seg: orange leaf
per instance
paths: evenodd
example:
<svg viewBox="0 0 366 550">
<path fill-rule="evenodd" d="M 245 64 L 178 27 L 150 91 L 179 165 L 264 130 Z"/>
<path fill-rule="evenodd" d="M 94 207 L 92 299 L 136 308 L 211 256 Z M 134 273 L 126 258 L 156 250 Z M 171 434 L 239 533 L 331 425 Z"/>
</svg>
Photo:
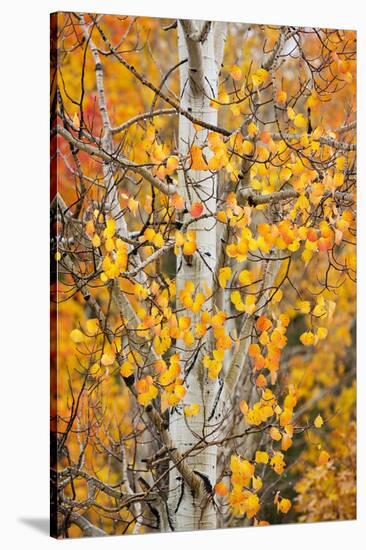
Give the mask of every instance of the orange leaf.
<svg viewBox="0 0 366 550">
<path fill-rule="evenodd" d="M 260 347 L 257 345 L 259 344 L 250 344 L 248 350 L 248 352 L 249 356 L 253 358 L 260 354 Z"/>
<path fill-rule="evenodd" d="M 256 382 L 257 387 L 265 387 L 267 385 L 267 381 L 265 376 L 262 374 L 261 374 L 257 377 Z"/>
<path fill-rule="evenodd" d="M 203 156 L 201 148 L 197 145 L 192 145 L 191 150 L 191 158 L 192 162 L 191 167 L 192 170 L 207 170 L 208 168 L 207 162 L 205 160 Z"/>
<path fill-rule="evenodd" d="M 318 458 L 318 464 L 321 465 L 325 465 L 329 462 L 330 458 L 330 457 L 329 453 L 323 450 L 322 450 Z"/>
<path fill-rule="evenodd" d="M 203 204 L 201 203 L 196 202 L 192 204 L 190 211 L 191 216 L 195 218 L 197 218 L 202 214 L 203 210 Z"/>
<path fill-rule="evenodd" d="M 171 198 L 171 204 L 178 210 L 183 210 L 185 206 L 184 198 L 178 193 L 174 193 Z"/>
<path fill-rule="evenodd" d="M 227 495 L 228 493 L 228 488 L 224 482 L 220 482 L 215 485 L 215 494 L 222 497 Z"/>
<path fill-rule="evenodd" d="M 272 323 L 269 319 L 262 315 L 262 316 L 259 317 L 256 322 L 256 327 L 259 332 L 267 331 L 267 330 L 271 329 L 272 325 Z"/>
</svg>

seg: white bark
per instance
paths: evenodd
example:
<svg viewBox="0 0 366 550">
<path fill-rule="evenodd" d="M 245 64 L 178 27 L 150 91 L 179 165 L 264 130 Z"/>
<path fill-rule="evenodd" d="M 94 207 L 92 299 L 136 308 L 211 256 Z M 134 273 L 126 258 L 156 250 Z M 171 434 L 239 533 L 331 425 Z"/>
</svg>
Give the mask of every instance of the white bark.
<svg viewBox="0 0 366 550">
<path fill-rule="evenodd" d="M 181 66 L 180 76 L 181 90 L 181 107 L 196 117 L 214 125 L 217 125 L 217 110 L 210 106 L 210 98 L 217 95 L 218 77 L 221 64 L 225 37 L 225 26 L 221 24 L 193 21 L 181 21 L 178 26 L 180 59 L 188 58 L 188 63 Z M 190 348 L 181 340 L 177 344 L 184 350 L 181 354 L 186 370 L 190 369 L 186 381 L 187 393 L 183 401 L 171 415 L 170 424 L 170 434 L 179 451 L 183 453 L 193 446 L 203 435 L 210 441 L 210 434 L 215 428 L 216 417 L 209 419 L 218 389 L 218 381 L 208 379 L 207 373 L 200 360 L 196 360 L 192 366 L 195 344 Z M 207 287 L 213 288 L 213 277 L 216 261 L 216 228 L 213 218 L 206 218 L 189 225 L 191 229 L 196 231 L 196 240 L 198 252 L 189 260 L 180 255 L 177 259 L 177 296 L 187 280 L 194 282 L 196 292 L 207 292 Z M 169 505 L 175 529 L 179 531 L 210 528 L 216 528 L 216 514 L 208 494 L 195 496 L 173 468 L 170 475 L 170 492 Z M 193 202 L 204 203 L 204 213 L 214 213 L 216 209 L 217 179 L 208 171 L 191 170 L 189 159 L 184 170 L 179 173 L 179 191 L 185 198 L 188 211 Z M 188 465 L 199 475 L 205 477 L 213 487 L 216 479 L 217 448 L 212 445 L 196 454 L 192 453 L 187 460 Z M 192 144 L 202 146 L 207 138 L 207 129 L 197 131 L 186 117 L 180 115 L 179 124 L 179 149 L 181 157 L 188 157 Z M 182 407 L 191 404 L 200 404 L 200 412 L 196 416 L 185 418 Z M 212 299 L 209 298 L 202 308 L 212 311 Z M 193 328 L 201 314 L 191 314 Z M 209 149 L 204 152 L 209 159 Z"/>
</svg>

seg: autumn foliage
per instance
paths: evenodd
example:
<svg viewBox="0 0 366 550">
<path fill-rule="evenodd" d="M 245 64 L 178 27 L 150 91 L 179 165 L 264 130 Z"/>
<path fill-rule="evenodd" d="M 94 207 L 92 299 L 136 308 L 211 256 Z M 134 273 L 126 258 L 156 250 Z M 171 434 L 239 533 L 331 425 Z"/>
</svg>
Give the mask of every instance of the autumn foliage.
<svg viewBox="0 0 366 550">
<path fill-rule="evenodd" d="M 354 31 L 253 25 L 239 23 L 187 22 L 123 16 L 62 13 L 51 16 L 51 227 L 52 399 L 51 422 L 53 534 L 59 538 L 202 528 L 350 519 L 356 515 L 355 449 L 356 189 L 356 35 Z M 202 52 L 212 41 L 223 43 L 222 64 L 217 71 L 217 91 Z M 197 74 L 186 70 L 193 60 L 203 73 L 201 90 Z M 188 87 L 193 108 L 182 101 Z M 197 117 L 197 97 L 206 106 Z M 194 514 L 199 511 L 191 525 L 183 516 Z M 212 475 L 205 470 L 206 456 L 212 467 Z M 189 433 L 189 441 L 180 441 L 181 433 Z"/>
</svg>

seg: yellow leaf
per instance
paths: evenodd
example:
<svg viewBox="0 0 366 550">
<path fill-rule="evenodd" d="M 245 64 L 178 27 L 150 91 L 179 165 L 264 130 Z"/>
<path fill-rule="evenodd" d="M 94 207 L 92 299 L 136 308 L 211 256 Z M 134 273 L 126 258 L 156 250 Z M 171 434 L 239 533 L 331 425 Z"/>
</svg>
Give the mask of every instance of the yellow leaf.
<svg viewBox="0 0 366 550">
<path fill-rule="evenodd" d="M 282 299 L 283 295 L 283 291 L 280 289 L 276 290 L 272 296 L 272 302 L 275 303 L 279 303 Z"/>
<path fill-rule="evenodd" d="M 245 506 L 246 514 L 248 518 L 252 518 L 259 511 L 260 507 L 259 497 L 255 494 L 251 494 L 249 491 L 243 494 L 246 496 L 245 502 Z"/>
<path fill-rule="evenodd" d="M 134 372 L 134 368 L 132 364 L 130 362 L 126 361 L 121 365 L 121 367 L 120 372 L 123 377 L 127 377 L 131 376 Z"/>
<path fill-rule="evenodd" d="M 312 314 L 316 317 L 321 317 L 326 314 L 326 308 L 325 308 L 323 303 L 318 303 L 314 308 Z"/>
<path fill-rule="evenodd" d="M 89 335 L 94 336 L 98 333 L 99 329 L 99 323 L 98 319 L 94 318 L 95 319 L 91 319 L 87 320 L 86 325 L 86 329 Z"/>
<path fill-rule="evenodd" d="M 307 197 L 303 194 L 301 195 L 300 195 L 295 204 L 295 208 L 300 208 L 298 209 L 306 210 L 309 206 L 309 201 Z"/>
<path fill-rule="evenodd" d="M 242 301 L 241 297 L 240 292 L 236 290 L 231 293 L 231 301 L 235 306 L 238 311 L 245 311 L 245 306 Z"/>
<path fill-rule="evenodd" d="M 344 174 L 341 172 L 336 172 L 333 178 L 334 187 L 338 188 L 339 187 L 343 185 L 344 181 Z"/>
<path fill-rule="evenodd" d="M 115 355 L 112 353 L 104 353 L 102 356 L 101 360 L 101 364 L 104 366 L 112 366 L 115 360 Z"/>
<path fill-rule="evenodd" d="M 259 491 L 262 488 L 263 484 L 262 479 L 258 476 L 253 476 L 252 481 L 253 488 L 255 491 Z"/>
<path fill-rule="evenodd" d="M 184 335 L 183 339 L 186 346 L 191 346 L 194 342 L 194 336 L 192 332 L 188 331 L 189 332 L 185 332 Z"/>
<path fill-rule="evenodd" d="M 166 168 L 166 173 L 170 175 L 176 171 L 179 165 L 179 161 L 177 156 L 171 156 L 167 159 Z"/>
<path fill-rule="evenodd" d="M 281 513 L 286 514 L 290 510 L 292 505 L 290 500 L 285 498 L 282 498 L 278 504 L 278 509 Z"/>
<path fill-rule="evenodd" d="M 191 405 L 184 407 L 184 412 L 186 416 L 191 417 L 191 416 L 195 416 L 199 413 L 200 409 L 200 405 L 198 404 L 191 404 Z"/>
<path fill-rule="evenodd" d="M 257 463 L 268 464 L 269 460 L 268 452 L 256 451 L 255 458 L 255 462 Z"/>
<path fill-rule="evenodd" d="M 281 413 L 280 418 L 280 425 L 283 427 L 289 424 L 291 421 L 293 414 L 291 409 L 286 409 Z"/>
<path fill-rule="evenodd" d="M 247 128 L 249 136 L 251 137 L 255 137 L 258 133 L 258 129 L 254 122 L 250 122 L 252 123 L 249 123 Z"/>
<path fill-rule="evenodd" d="M 230 102 L 230 98 L 228 93 L 224 90 L 223 90 L 219 93 L 218 97 L 218 101 L 222 104 L 227 104 Z"/>
<path fill-rule="evenodd" d="M 233 65 L 231 68 L 230 73 L 231 77 L 236 81 L 241 79 L 242 77 L 242 71 L 238 65 Z"/>
<path fill-rule="evenodd" d="M 299 300 L 296 305 L 299 310 L 302 314 L 307 314 L 310 312 L 311 306 L 310 302 L 308 301 L 301 301 Z"/>
<path fill-rule="evenodd" d="M 239 275 L 238 279 L 241 285 L 244 286 L 249 285 L 253 282 L 254 278 L 252 273 L 250 271 L 246 270 L 242 270 Z"/>
<path fill-rule="evenodd" d="M 321 340 L 325 339 L 327 337 L 328 333 L 328 329 L 325 327 L 319 327 L 317 330 L 317 337 Z"/>
<path fill-rule="evenodd" d="M 297 400 L 296 396 L 294 393 L 290 393 L 285 397 L 284 404 L 284 408 L 287 409 L 291 409 L 291 410 L 296 406 Z"/>
<path fill-rule="evenodd" d="M 336 159 L 336 167 L 338 171 L 342 171 L 344 169 L 346 161 L 346 158 L 343 156 L 341 156 Z"/>
<path fill-rule="evenodd" d="M 277 94 L 277 103 L 282 104 L 282 105 L 286 103 L 287 99 L 287 93 L 284 91 L 283 90 L 279 90 Z"/>
<path fill-rule="evenodd" d="M 286 466 L 286 464 L 284 460 L 284 455 L 280 452 L 275 452 L 272 458 L 271 459 L 270 464 L 275 472 L 279 475 L 282 475 Z"/>
<path fill-rule="evenodd" d="M 71 331 L 70 336 L 71 340 L 75 343 L 82 343 L 85 339 L 85 337 L 83 333 L 78 329 L 75 329 Z"/>
<path fill-rule="evenodd" d="M 145 134 L 145 138 L 149 143 L 153 143 L 155 139 L 155 134 L 156 132 L 154 127 L 153 126 L 149 126 Z"/>
<path fill-rule="evenodd" d="M 184 242 L 184 237 L 182 233 L 181 232 L 177 230 L 175 234 L 175 244 L 178 248 L 179 247 L 183 246 Z"/>
<path fill-rule="evenodd" d="M 191 324 L 191 318 L 186 316 L 182 316 L 178 319 L 178 323 L 180 330 L 184 331 L 188 330 Z"/>
<path fill-rule="evenodd" d="M 164 245 L 164 241 L 163 237 L 160 233 L 156 233 L 153 238 L 152 241 L 154 245 L 158 248 L 162 248 Z"/>
<path fill-rule="evenodd" d="M 145 390 L 138 394 L 138 401 L 141 405 L 145 406 L 149 404 L 158 394 L 158 389 L 153 383 L 152 385 L 152 380 L 148 380 L 149 378 L 151 379 L 151 377 L 147 377 L 147 379 L 143 380 L 139 380 L 138 382 L 143 382 L 145 387 Z"/>
<path fill-rule="evenodd" d="M 319 415 L 315 418 L 314 422 L 314 426 L 317 428 L 321 428 L 324 423 L 323 419 L 322 419 L 321 415 Z"/>
<path fill-rule="evenodd" d="M 214 172 L 218 171 L 221 167 L 221 160 L 217 156 L 213 156 L 209 159 L 208 163 L 208 167 L 210 171 Z"/>
<path fill-rule="evenodd" d="M 186 389 L 181 385 L 176 385 L 174 389 L 174 392 L 176 396 L 180 399 L 181 399 L 185 396 L 186 392 Z"/>
<path fill-rule="evenodd" d="M 110 252 L 114 251 L 115 247 L 114 240 L 113 238 L 107 238 L 105 242 L 106 249 L 109 253 Z"/>
<path fill-rule="evenodd" d="M 286 451 L 291 447 L 293 442 L 291 437 L 287 434 L 285 433 L 282 438 L 281 449 L 285 451 Z M 285 429 L 289 427 L 290 426 L 286 426 Z"/>
<path fill-rule="evenodd" d="M 183 254 L 188 255 L 186 256 L 193 255 L 196 251 L 196 243 L 193 241 L 185 241 L 183 247 Z"/>
<path fill-rule="evenodd" d="M 147 298 L 149 294 L 149 292 L 147 288 L 138 283 L 136 283 L 134 289 L 134 293 L 136 297 L 140 300 L 143 300 Z"/>
<path fill-rule="evenodd" d="M 153 158 L 154 156 L 155 161 L 160 162 L 164 160 L 166 156 L 164 152 L 164 146 L 161 144 L 156 144 L 153 148 L 152 153 Z"/>
<path fill-rule="evenodd" d="M 79 118 L 77 113 L 75 113 L 73 117 L 73 125 L 75 129 L 76 127 L 77 131 L 80 127 L 80 123 Z"/>
<path fill-rule="evenodd" d="M 303 333 L 302 333 L 300 337 L 300 340 L 302 344 L 306 346 L 310 346 L 314 344 L 315 340 L 315 336 L 311 331 L 307 331 Z"/>
<path fill-rule="evenodd" d="M 242 154 L 247 156 L 252 155 L 252 154 L 254 150 L 254 146 L 252 142 L 247 140 L 244 140 L 241 147 L 241 152 Z"/>
<path fill-rule="evenodd" d="M 255 311 L 256 307 L 256 297 L 253 295 L 249 295 L 245 297 L 244 311 L 249 315 L 250 315 Z"/>
<path fill-rule="evenodd" d="M 288 117 L 290 120 L 294 120 L 296 116 L 296 114 L 293 108 L 292 107 L 288 107 L 287 109 L 287 113 Z"/>
<path fill-rule="evenodd" d="M 136 215 L 137 213 L 139 204 L 137 200 L 136 200 L 131 197 L 128 201 L 128 207 L 133 214 Z"/>
<path fill-rule="evenodd" d="M 217 220 L 221 222 L 222 223 L 227 223 L 227 216 L 225 211 L 221 210 L 222 211 L 218 211 L 216 216 Z"/>
<path fill-rule="evenodd" d="M 268 71 L 262 68 L 260 68 L 253 74 L 251 78 L 253 83 L 253 85 L 257 87 L 266 81 L 269 75 Z"/>
<path fill-rule="evenodd" d="M 116 222 L 115 220 L 111 218 L 112 219 L 108 219 L 106 223 L 106 227 L 103 232 L 104 237 L 107 239 L 109 239 L 113 237 L 115 233 L 116 227 Z"/>
<path fill-rule="evenodd" d="M 232 243 L 226 246 L 226 252 L 229 257 L 234 258 L 236 257 L 238 253 L 237 250 L 237 245 L 233 243 Z"/>
<path fill-rule="evenodd" d="M 307 121 L 305 117 L 300 113 L 296 115 L 293 121 L 295 126 L 300 129 L 306 128 L 307 126 Z"/>
<path fill-rule="evenodd" d="M 155 233 L 154 229 L 150 228 L 147 228 L 144 232 L 144 236 L 145 240 L 150 241 L 152 241 L 155 235 Z"/>
<path fill-rule="evenodd" d="M 101 243 L 100 237 L 96 234 L 95 233 L 92 239 L 92 244 L 94 248 L 96 248 L 100 247 Z"/>
<path fill-rule="evenodd" d="M 282 436 L 279 430 L 275 427 L 271 427 L 269 433 L 270 433 L 270 437 L 275 441 L 280 441 L 282 437 Z"/>
<path fill-rule="evenodd" d="M 218 280 L 219 278 L 219 283 L 221 288 L 225 288 L 227 283 L 230 279 L 231 277 L 232 271 L 230 267 L 222 267 L 224 268 L 220 268 L 219 273 Z"/>
</svg>

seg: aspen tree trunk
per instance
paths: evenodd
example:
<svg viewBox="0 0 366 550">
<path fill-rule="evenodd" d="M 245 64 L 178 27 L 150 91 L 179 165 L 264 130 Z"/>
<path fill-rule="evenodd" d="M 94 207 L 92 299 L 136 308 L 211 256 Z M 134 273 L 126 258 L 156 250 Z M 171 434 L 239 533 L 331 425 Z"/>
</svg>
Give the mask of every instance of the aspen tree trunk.
<svg viewBox="0 0 366 550">
<path fill-rule="evenodd" d="M 223 54 L 225 35 L 225 25 L 221 23 L 211 23 L 200 21 L 182 21 L 178 24 L 179 60 L 189 59 L 187 63 L 181 65 L 180 77 L 181 93 L 181 106 L 197 118 L 213 124 L 217 124 L 217 110 L 210 106 L 210 98 L 217 96 L 218 80 Z M 170 431 L 172 438 L 180 452 L 184 453 L 204 436 L 209 441 L 217 423 L 216 415 L 211 415 L 218 388 L 218 379 L 210 380 L 202 364 L 202 353 L 195 357 L 196 342 L 189 346 L 179 339 L 178 345 L 181 350 L 182 372 L 186 372 L 186 382 L 187 392 L 181 404 L 172 411 L 170 419 Z M 213 286 L 213 277 L 216 261 L 216 230 L 215 221 L 212 217 L 196 221 L 189 227 L 196 232 L 197 253 L 189 258 L 181 255 L 177 259 L 177 298 L 188 280 L 194 282 L 195 294 L 202 292 L 207 296 L 202 309 L 212 311 L 212 300 L 209 296 L 209 291 Z M 195 202 L 204 203 L 204 213 L 216 213 L 217 178 L 208 171 L 191 169 L 189 154 L 192 144 L 201 146 L 207 138 L 207 130 L 198 131 L 183 115 L 179 117 L 179 149 L 181 157 L 188 157 L 185 167 L 179 174 L 179 192 L 185 198 L 187 209 Z M 170 476 L 170 486 L 169 507 L 174 527 L 177 531 L 216 528 L 216 515 L 208 491 L 203 495 L 194 495 L 179 476 L 176 469 L 172 469 Z M 212 445 L 189 456 L 187 461 L 192 470 L 203 479 L 206 487 L 214 486 L 216 479 L 217 446 Z M 200 404 L 200 411 L 196 416 L 184 417 L 184 405 Z M 195 325 L 201 313 L 191 313 L 191 328 Z M 212 344 L 208 343 L 202 352 L 208 353 Z M 210 152 L 207 148 L 204 152 L 208 160 Z"/>
</svg>

